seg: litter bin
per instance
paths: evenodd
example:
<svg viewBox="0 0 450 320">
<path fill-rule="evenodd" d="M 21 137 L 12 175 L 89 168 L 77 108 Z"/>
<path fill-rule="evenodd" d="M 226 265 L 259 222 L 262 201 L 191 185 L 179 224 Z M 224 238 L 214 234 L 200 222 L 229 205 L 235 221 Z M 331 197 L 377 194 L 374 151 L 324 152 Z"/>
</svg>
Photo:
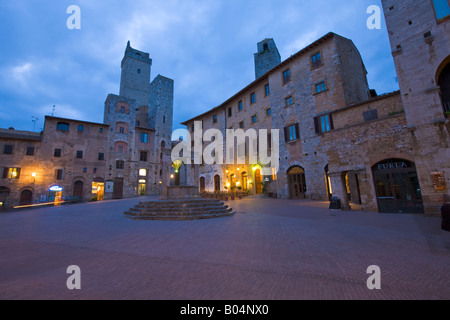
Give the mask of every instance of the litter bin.
<svg viewBox="0 0 450 320">
<path fill-rule="evenodd" d="M 330 205 L 329 209 L 336 210 L 340 210 L 341 208 L 341 203 L 340 199 L 336 197 L 332 197 L 330 200 Z"/>
<path fill-rule="evenodd" d="M 444 204 L 442 208 L 441 207 L 442 217 L 442 230 L 449 231 L 450 231 L 450 202 L 445 204 Z"/>
</svg>

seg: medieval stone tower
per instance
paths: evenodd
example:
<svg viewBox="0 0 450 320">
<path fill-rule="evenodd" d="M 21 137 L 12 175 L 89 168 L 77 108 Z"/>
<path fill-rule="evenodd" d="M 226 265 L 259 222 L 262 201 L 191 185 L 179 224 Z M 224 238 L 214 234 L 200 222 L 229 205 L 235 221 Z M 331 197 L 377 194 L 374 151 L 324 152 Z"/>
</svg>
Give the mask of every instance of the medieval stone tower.
<svg viewBox="0 0 450 320">
<path fill-rule="evenodd" d="M 255 74 L 256 80 L 262 76 L 270 70 L 277 66 L 277 65 L 281 63 L 281 57 L 275 43 L 273 39 L 265 39 L 257 44 L 258 52 L 254 54 L 255 64 Z"/>
<path fill-rule="evenodd" d="M 104 123 L 110 126 L 108 136 L 110 148 L 108 156 L 109 162 L 109 177 L 114 183 L 114 198 L 128 197 L 139 194 L 157 194 L 163 191 L 162 188 L 170 184 L 170 170 L 171 162 L 170 158 L 173 112 L 174 80 L 159 75 L 151 82 L 151 69 L 152 61 L 149 54 L 132 48 L 128 41 L 122 64 L 120 95 L 109 94 L 105 104 Z"/>
</svg>

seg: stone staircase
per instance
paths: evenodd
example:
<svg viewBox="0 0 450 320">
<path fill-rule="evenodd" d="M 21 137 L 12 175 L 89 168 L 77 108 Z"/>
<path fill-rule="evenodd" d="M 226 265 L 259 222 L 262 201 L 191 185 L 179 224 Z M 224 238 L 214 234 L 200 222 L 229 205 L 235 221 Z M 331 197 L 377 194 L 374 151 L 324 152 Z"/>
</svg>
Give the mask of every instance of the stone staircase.
<svg viewBox="0 0 450 320">
<path fill-rule="evenodd" d="M 141 202 L 123 214 L 130 219 L 147 220 L 190 220 L 205 219 L 227 217 L 234 215 L 235 211 L 227 205 L 219 200 L 197 198 L 199 199 L 167 200 Z"/>
</svg>

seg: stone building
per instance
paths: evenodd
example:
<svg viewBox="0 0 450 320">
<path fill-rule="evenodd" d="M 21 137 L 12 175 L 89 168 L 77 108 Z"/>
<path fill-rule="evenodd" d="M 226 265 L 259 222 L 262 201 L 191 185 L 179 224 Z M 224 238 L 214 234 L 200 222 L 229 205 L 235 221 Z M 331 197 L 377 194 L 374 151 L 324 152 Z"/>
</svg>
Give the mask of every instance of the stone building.
<svg viewBox="0 0 450 320">
<path fill-rule="evenodd" d="M 261 175 L 264 166 L 257 162 L 243 165 L 218 164 L 212 165 L 205 164 L 189 166 L 189 183 L 198 185 L 201 191 L 222 191 L 236 187 L 258 194 L 263 192 L 284 199 L 296 199 L 329 200 L 332 196 L 339 198 L 343 209 L 349 209 L 356 205 L 364 210 L 401 213 L 405 212 L 437 214 L 446 194 L 448 181 L 448 122 L 444 117 L 446 105 L 439 96 L 446 100 L 446 67 L 441 64 L 448 60 L 448 41 L 435 37 L 432 46 L 443 46 L 436 52 L 443 52 L 434 68 L 445 75 L 435 74 L 429 79 L 430 89 L 424 89 L 425 79 L 416 83 L 415 71 L 406 60 L 405 65 L 399 68 L 397 61 L 402 54 L 394 51 L 401 87 L 400 91 L 378 96 L 374 90 L 370 90 L 366 76 L 367 72 L 361 57 L 352 41 L 333 33 L 329 33 L 287 59 L 269 68 L 263 76 L 258 74 L 262 68 L 255 54 L 255 68 L 256 80 L 217 107 L 184 123 L 192 134 L 199 124 L 205 129 L 218 128 L 225 137 L 228 129 L 279 129 L 279 171 L 271 175 Z M 417 95 L 423 99 L 428 98 L 429 102 L 414 100 L 409 107 L 404 98 L 410 99 L 414 87 L 402 85 L 403 77 L 416 84 Z M 421 77 L 429 72 L 428 57 L 423 51 L 416 65 Z M 434 59 L 435 54 L 426 37 L 422 36 L 423 46 Z M 385 9 L 392 16 L 396 10 L 403 12 L 403 6 L 393 5 L 396 9 Z M 400 30 L 398 37 L 404 37 L 405 46 L 411 38 Z M 448 37 L 448 33 L 435 31 L 437 37 Z M 387 20 L 391 36 L 393 32 L 389 16 Z M 198 143 L 193 133 L 192 147 Z M 401 19 L 393 16 L 391 20 L 400 23 Z M 412 44 L 410 54 L 417 54 Z M 414 121 L 423 122 L 417 129 Z M 250 141 L 244 146 L 248 152 Z M 437 28 L 446 28 L 442 23 Z M 257 47 L 260 53 L 261 42 Z M 402 75 L 407 69 L 411 72 Z"/>
<path fill-rule="evenodd" d="M 103 123 L 97 123 L 46 116 L 44 128 L 41 133 L 0 129 L 0 165 L 1 169 L 0 184 L 0 207 L 5 208 L 23 205 L 36 205 L 65 200 L 79 200 L 83 201 L 113 199 L 143 195 L 159 194 L 164 186 L 169 184 L 171 138 L 173 110 L 173 81 L 160 75 L 150 82 L 151 68 L 151 60 L 149 54 L 132 48 L 128 42 L 122 64 L 120 95 L 109 94 L 105 102 Z"/>
<path fill-rule="evenodd" d="M 446 0 L 382 0 L 393 57 L 396 68 L 405 115 L 413 153 L 413 157 L 419 178 L 426 213 L 433 214 L 438 212 L 446 197 L 450 194 L 448 189 L 450 170 L 449 122 L 450 110 L 450 3 Z"/>
</svg>

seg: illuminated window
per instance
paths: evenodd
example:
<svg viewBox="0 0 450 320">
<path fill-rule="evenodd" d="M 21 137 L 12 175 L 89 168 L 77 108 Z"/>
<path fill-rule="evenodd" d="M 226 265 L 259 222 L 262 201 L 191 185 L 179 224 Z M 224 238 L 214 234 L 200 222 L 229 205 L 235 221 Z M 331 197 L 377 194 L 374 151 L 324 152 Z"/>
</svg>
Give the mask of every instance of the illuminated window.
<svg viewBox="0 0 450 320">
<path fill-rule="evenodd" d="M 21 168 L 4 168 L 3 174 L 3 178 L 6 179 L 19 179 L 20 175 Z"/>
<path fill-rule="evenodd" d="M 123 170 L 124 168 L 124 166 L 125 162 L 121 160 L 117 160 L 119 161 L 116 161 L 116 169 L 118 169 Z"/>
<path fill-rule="evenodd" d="M 147 170 L 145 169 L 140 169 L 139 172 L 139 176 L 143 177 L 147 176 Z"/>
</svg>

